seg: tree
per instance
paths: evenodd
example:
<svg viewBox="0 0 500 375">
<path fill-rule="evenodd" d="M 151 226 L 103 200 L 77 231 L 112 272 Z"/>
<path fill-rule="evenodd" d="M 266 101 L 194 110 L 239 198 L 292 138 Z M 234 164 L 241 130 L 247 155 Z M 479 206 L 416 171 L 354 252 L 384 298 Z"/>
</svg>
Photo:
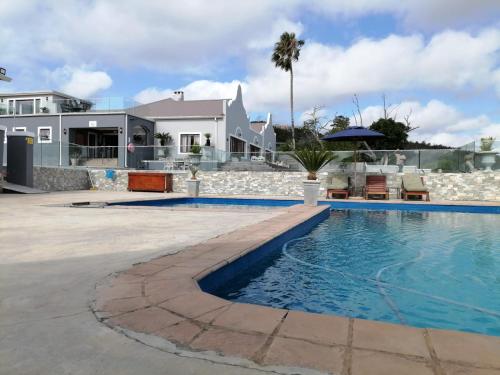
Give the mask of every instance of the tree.
<svg viewBox="0 0 500 375">
<path fill-rule="evenodd" d="M 398 149 L 405 149 L 408 143 L 408 135 L 414 128 L 401 122 L 398 122 L 391 118 L 381 118 L 371 124 L 370 129 L 384 134 L 385 138 L 376 141 L 375 144 L 377 149 L 393 150 Z"/>
<path fill-rule="evenodd" d="M 306 118 L 303 123 L 303 127 L 309 130 L 315 137 L 318 144 L 322 144 L 320 140 L 325 131 L 330 125 L 332 122 L 332 120 L 326 120 L 326 117 L 322 115 L 324 108 L 323 106 L 315 105 L 310 111 L 305 113 Z"/>
<path fill-rule="evenodd" d="M 284 32 L 280 37 L 280 41 L 276 42 L 272 56 L 272 62 L 274 62 L 275 66 L 287 72 L 290 72 L 290 103 L 291 121 L 292 143 L 292 148 L 295 149 L 295 137 L 294 116 L 293 93 L 293 62 L 298 61 L 301 48 L 305 42 L 302 40 L 297 39 L 295 33 Z"/>
<path fill-rule="evenodd" d="M 333 134 L 346 129 L 350 126 L 350 120 L 348 117 L 341 115 L 336 115 L 332 121 L 331 124 L 331 128 L 329 132 L 331 134 Z"/>
</svg>

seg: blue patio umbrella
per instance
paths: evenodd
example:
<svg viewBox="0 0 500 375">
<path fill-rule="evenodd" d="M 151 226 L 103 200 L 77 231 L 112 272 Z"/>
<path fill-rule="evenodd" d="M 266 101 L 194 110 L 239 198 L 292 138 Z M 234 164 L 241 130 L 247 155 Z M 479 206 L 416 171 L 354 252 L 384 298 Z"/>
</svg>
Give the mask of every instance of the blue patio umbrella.
<svg viewBox="0 0 500 375">
<path fill-rule="evenodd" d="M 355 142 L 354 159 L 354 193 L 356 193 L 357 161 L 357 151 L 359 142 L 375 139 L 379 139 L 385 137 L 385 135 L 381 133 L 371 130 L 361 126 L 351 126 L 336 133 L 324 137 L 320 140 L 329 142 L 338 141 L 348 141 Z"/>
</svg>

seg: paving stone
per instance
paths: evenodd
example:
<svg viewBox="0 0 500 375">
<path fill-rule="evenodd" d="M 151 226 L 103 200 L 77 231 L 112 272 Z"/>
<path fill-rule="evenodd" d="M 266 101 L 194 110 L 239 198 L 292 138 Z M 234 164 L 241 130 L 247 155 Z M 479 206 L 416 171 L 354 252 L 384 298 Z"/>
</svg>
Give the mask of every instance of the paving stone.
<svg viewBox="0 0 500 375">
<path fill-rule="evenodd" d="M 431 340 L 433 346 L 439 359 L 447 361 L 457 361 L 468 362 L 474 364 L 482 364 L 500 368 L 500 338 L 490 336 L 443 330 L 437 330 L 431 329 L 429 333 Z"/>
<path fill-rule="evenodd" d="M 395 355 L 378 352 L 359 350 L 353 350 L 352 357 L 352 375 L 435 375 L 429 363 L 422 361 L 415 361 L 410 359 Z"/>
<path fill-rule="evenodd" d="M 247 334 L 220 329 L 212 328 L 204 332 L 191 343 L 190 347 L 197 350 L 210 351 L 214 351 L 229 356 L 233 356 L 246 358 L 250 358 L 256 354 L 260 350 L 267 340 L 267 336 L 263 335 L 259 335 Z"/>
<path fill-rule="evenodd" d="M 101 316 L 109 317 L 136 310 L 145 308 L 150 305 L 149 301 L 144 297 L 131 297 L 133 298 L 117 299 L 111 300 L 107 300 L 102 304 L 96 305 L 96 310 L 102 312 Z"/>
<path fill-rule="evenodd" d="M 126 271 L 126 275 L 127 274 L 142 276 L 149 276 L 158 272 L 164 269 L 166 267 L 154 264 L 147 262 L 149 263 L 144 263 L 133 266 L 132 268 Z"/>
<path fill-rule="evenodd" d="M 129 298 L 134 297 L 138 297 L 142 296 L 142 285 L 139 283 L 117 283 L 110 286 L 102 286 L 97 289 L 97 297 L 99 301 L 118 299 Z"/>
<path fill-rule="evenodd" d="M 185 346 L 189 344 L 193 339 L 197 335 L 202 331 L 202 328 L 195 324 L 187 320 L 168 327 L 154 333 L 156 335 L 164 338 L 177 344 Z"/>
<path fill-rule="evenodd" d="M 184 316 L 191 318 L 195 318 L 208 312 L 230 304 L 230 302 L 200 291 L 186 294 L 167 301 L 164 303 L 160 304 L 160 306 Z"/>
<path fill-rule="evenodd" d="M 383 323 L 369 320 L 355 319 L 353 327 L 353 346 L 359 348 L 378 350 L 396 353 L 419 356 L 430 358 L 423 333 L 421 329 L 400 325 Z"/>
<path fill-rule="evenodd" d="M 149 307 L 151 308 L 142 309 L 112 318 L 108 321 L 110 324 L 119 326 L 130 330 L 147 333 L 152 333 L 160 330 L 166 327 L 178 323 L 184 319 L 157 307 Z"/>
<path fill-rule="evenodd" d="M 178 279 L 150 281 L 146 282 L 144 287 L 145 295 L 151 304 L 158 304 L 163 302 L 167 300 L 187 293 L 199 291 L 199 289 L 193 280 L 185 278 L 181 279 Z"/>
<path fill-rule="evenodd" d="M 257 305 L 247 304 L 235 303 L 223 312 L 213 321 L 213 325 L 226 327 L 235 330 L 258 332 L 266 334 L 271 334 L 281 321 L 286 313 L 286 310 L 276 309 Z"/>
<path fill-rule="evenodd" d="M 293 367 L 311 368 L 331 373 L 340 374 L 343 366 L 343 360 L 344 348 L 338 347 L 330 347 L 311 343 L 300 340 L 275 337 L 269 349 L 265 355 L 263 362 L 267 365 L 294 366 Z"/>
<path fill-rule="evenodd" d="M 318 314 L 306 313 L 298 311 L 290 311 L 286 317 L 278 333 L 279 336 L 284 336 L 293 338 L 304 339 L 324 344 L 340 344 L 347 345 L 349 320 L 347 318 Z"/>
</svg>

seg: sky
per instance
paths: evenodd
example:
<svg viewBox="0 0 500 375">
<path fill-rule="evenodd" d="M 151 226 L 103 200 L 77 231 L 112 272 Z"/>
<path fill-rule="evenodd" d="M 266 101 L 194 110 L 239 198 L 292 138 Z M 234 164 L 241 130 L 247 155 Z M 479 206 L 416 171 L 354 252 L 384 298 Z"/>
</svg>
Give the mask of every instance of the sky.
<svg viewBox="0 0 500 375">
<path fill-rule="evenodd" d="M 358 95 L 363 125 L 368 126 L 382 115 L 382 98 L 384 94 L 391 115 L 401 121 L 406 118 L 415 129 L 409 139 L 453 146 L 459 146 L 484 136 L 500 137 L 500 0 L 238 0 L 139 1 L 135 0 L 2 0 L 0 16 L 0 66 L 6 67 L 13 82 L 0 84 L 1 92 L 44 90 L 59 90 L 75 96 L 128 105 L 133 102 L 148 102 L 170 97 L 174 90 L 184 90 L 186 99 L 234 98 L 238 84 L 242 86 L 244 103 L 251 119 L 265 119 L 266 113 L 272 112 L 274 123 L 289 124 L 289 74 L 275 68 L 270 59 L 273 46 L 283 31 L 295 32 L 305 43 L 295 67 L 295 115 L 299 125 L 314 106 L 321 106 L 324 122 L 338 114 L 353 118 L 353 94 Z"/>
</svg>

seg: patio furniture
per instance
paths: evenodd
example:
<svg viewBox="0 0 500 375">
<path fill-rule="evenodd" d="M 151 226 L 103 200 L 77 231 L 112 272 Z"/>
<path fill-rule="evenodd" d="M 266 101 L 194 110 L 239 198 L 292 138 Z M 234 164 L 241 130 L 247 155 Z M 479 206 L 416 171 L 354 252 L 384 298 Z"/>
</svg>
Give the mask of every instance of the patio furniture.
<svg viewBox="0 0 500 375">
<path fill-rule="evenodd" d="M 420 196 L 423 201 L 425 195 L 426 201 L 430 201 L 429 191 L 425 186 L 423 182 L 423 178 L 416 174 L 405 174 L 402 178 L 402 198 L 407 201 L 409 196 Z"/>
<path fill-rule="evenodd" d="M 332 199 L 334 195 L 339 195 L 346 199 L 349 197 L 349 180 L 347 175 L 341 174 L 334 174 L 328 176 L 327 181 L 327 190 L 326 199 Z"/>
<path fill-rule="evenodd" d="M 366 184 L 364 188 L 364 198 L 369 200 L 369 197 L 374 195 L 377 196 L 384 196 L 384 200 L 389 198 L 389 192 L 386 181 L 386 176 L 380 175 L 372 175 L 370 176 L 366 176 Z"/>
</svg>

